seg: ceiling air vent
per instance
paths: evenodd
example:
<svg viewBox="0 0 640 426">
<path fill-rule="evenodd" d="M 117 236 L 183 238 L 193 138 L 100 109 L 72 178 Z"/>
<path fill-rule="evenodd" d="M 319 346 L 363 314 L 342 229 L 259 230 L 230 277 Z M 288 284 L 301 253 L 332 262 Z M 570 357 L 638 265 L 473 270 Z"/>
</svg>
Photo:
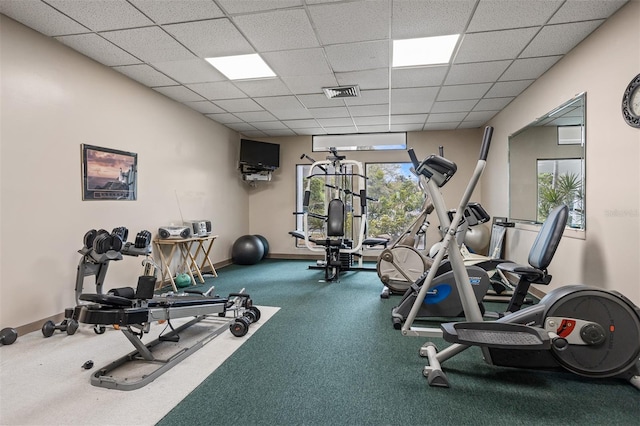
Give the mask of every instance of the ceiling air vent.
<svg viewBox="0 0 640 426">
<path fill-rule="evenodd" d="M 341 98 L 345 98 L 360 97 L 360 91 L 358 85 L 353 85 L 351 86 L 345 86 L 324 88 L 323 89 L 324 92 L 328 99 Z"/>
</svg>

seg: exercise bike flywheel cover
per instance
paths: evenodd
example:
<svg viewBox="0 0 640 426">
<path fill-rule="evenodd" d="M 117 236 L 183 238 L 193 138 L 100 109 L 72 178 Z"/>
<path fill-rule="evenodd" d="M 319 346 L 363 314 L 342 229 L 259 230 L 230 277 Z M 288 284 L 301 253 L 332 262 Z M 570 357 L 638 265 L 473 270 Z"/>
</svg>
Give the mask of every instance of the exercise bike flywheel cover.
<svg viewBox="0 0 640 426">
<path fill-rule="evenodd" d="M 604 331 L 604 339 L 598 340 L 596 344 L 578 345 L 569 345 L 561 351 L 552 346 L 553 355 L 562 366 L 576 374 L 594 378 L 611 377 L 626 371 L 637 362 L 640 352 L 640 318 L 633 308 L 632 302 L 609 292 L 592 287 L 576 286 L 577 290 L 567 292 L 557 300 L 551 302 L 549 307 L 545 313 L 544 317 L 561 317 L 578 319 L 598 324 Z"/>
</svg>

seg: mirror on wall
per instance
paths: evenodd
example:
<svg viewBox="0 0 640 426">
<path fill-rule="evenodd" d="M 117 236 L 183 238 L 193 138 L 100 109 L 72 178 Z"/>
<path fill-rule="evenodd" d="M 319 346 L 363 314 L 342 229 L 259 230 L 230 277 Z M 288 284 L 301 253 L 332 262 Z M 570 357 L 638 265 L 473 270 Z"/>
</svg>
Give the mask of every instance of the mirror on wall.
<svg viewBox="0 0 640 426">
<path fill-rule="evenodd" d="M 515 221 L 521 221 L 531 223 L 542 223 L 552 208 L 563 203 L 569 207 L 570 213 L 568 227 L 585 230 L 585 154 L 586 94 L 582 93 L 546 114 L 509 137 L 509 198 L 510 218 Z"/>
</svg>

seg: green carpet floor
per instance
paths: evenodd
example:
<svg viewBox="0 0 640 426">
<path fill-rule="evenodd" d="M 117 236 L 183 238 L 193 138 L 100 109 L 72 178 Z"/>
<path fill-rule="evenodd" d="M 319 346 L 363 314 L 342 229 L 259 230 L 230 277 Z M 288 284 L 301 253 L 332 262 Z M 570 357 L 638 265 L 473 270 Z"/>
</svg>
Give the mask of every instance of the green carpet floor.
<svg viewBox="0 0 640 426">
<path fill-rule="evenodd" d="M 348 272 L 342 276 L 340 282 L 322 283 L 323 271 L 307 269 L 307 261 L 266 260 L 253 266 L 229 266 L 218 271 L 220 277 L 207 279 L 207 285 L 216 285 L 216 293 L 224 295 L 244 287 L 257 305 L 281 307 L 280 311 L 272 318 L 218 369 L 157 424 L 162 425 L 218 425 L 241 424 L 264 425 L 484 425 L 552 424 L 557 425 L 640 425 L 640 392 L 627 383 L 612 379 L 590 380 L 566 373 L 541 372 L 492 367 L 482 361 L 479 349 L 473 348 L 444 363 L 452 388 L 430 388 L 421 373 L 425 362 L 417 353 L 425 338 L 405 337 L 391 326 L 390 310 L 398 303 L 399 295 L 383 300 L 379 296 L 382 286 L 375 272 Z M 446 346 L 442 339 L 432 339 L 440 347 Z"/>
</svg>

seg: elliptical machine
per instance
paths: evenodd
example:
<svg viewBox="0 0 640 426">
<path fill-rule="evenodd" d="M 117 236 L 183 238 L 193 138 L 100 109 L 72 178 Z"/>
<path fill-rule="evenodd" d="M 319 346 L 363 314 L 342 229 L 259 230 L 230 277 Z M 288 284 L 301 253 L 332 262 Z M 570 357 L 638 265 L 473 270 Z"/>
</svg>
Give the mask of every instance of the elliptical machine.
<svg viewBox="0 0 640 426">
<path fill-rule="evenodd" d="M 559 368 L 589 378 L 617 377 L 626 380 L 640 390 L 640 309 L 620 293 L 583 285 L 566 286 L 551 291 L 537 304 L 506 315 L 495 321 L 484 321 L 479 307 L 476 302 L 463 259 L 455 243 L 454 236 L 461 219 L 461 209 L 458 209 L 444 238 L 444 248 L 439 251 L 402 328 L 403 336 L 428 337 L 442 337 L 453 344 L 438 352 L 434 343 L 428 342 L 420 348 L 420 355 L 428 358 L 429 364 L 421 371 L 431 386 L 449 387 L 449 382 L 440 364 L 473 346 L 479 346 L 486 362 L 493 365 L 554 370 Z M 448 252 L 467 321 L 441 324 L 439 328 L 425 328 L 413 326 L 423 300 L 446 253 Z M 487 126 L 477 166 L 459 205 L 465 206 L 484 169 L 489 148 L 492 128 Z M 546 272 L 535 267 L 530 256 L 530 265 L 520 265 L 513 263 L 501 263 L 498 268 L 520 276 L 521 282 L 535 282 L 548 276 Z M 551 212 L 547 221 L 566 223 L 568 208 L 561 205 Z M 561 234 L 540 231 L 534 247 L 540 238 L 560 238 Z M 437 191 L 438 185 L 429 177 L 429 188 Z"/>
</svg>

